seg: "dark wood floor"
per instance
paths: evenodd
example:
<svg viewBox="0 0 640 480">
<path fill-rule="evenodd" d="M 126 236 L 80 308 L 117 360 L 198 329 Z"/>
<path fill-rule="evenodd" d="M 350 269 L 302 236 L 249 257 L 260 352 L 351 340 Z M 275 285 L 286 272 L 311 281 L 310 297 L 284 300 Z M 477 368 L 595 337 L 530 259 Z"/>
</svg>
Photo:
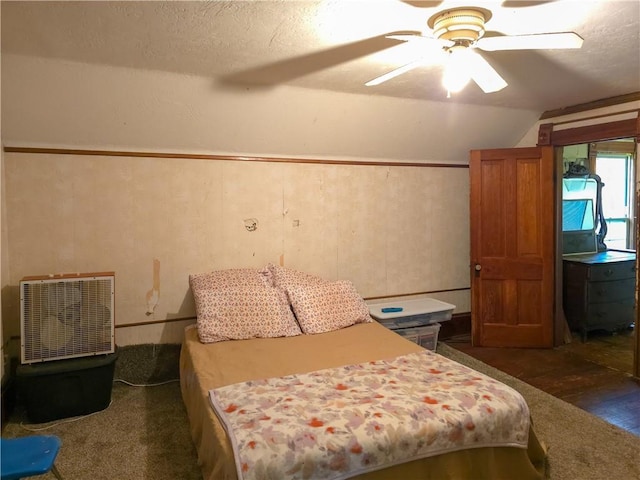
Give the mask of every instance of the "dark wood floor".
<svg viewBox="0 0 640 480">
<path fill-rule="evenodd" d="M 592 332 L 584 344 L 576 334 L 572 342 L 553 349 L 519 349 L 471 347 L 469 335 L 460 335 L 446 339 L 445 343 L 552 395 L 600 417 L 609 422 L 640 436 L 640 381 L 631 377 L 633 352 L 633 331 L 629 330 L 613 335 L 606 332 Z"/>
</svg>

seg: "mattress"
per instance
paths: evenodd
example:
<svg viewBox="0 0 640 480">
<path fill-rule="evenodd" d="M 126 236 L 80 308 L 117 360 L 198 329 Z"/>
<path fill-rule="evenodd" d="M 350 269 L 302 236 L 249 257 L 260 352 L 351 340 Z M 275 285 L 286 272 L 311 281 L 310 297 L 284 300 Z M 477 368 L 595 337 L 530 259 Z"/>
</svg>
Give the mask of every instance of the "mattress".
<svg viewBox="0 0 640 480">
<path fill-rule="evenodd" d="M 181 389 L 189 420 L 191 434 L 198 453 L 198 460 L 205 480 L 238 480 L 238 475 L 232 445 L 223 425 L 215 413 L 209 400 L 210 390 L 250 380 L 265 379 L 390 358 L 422 351 L 421 347 L 388 330 L 376 322 L 356 325 L 327 333 L 280 338 L 264 338 L 221 342 L 206 344 L 199 342 L 196 328 L 187 328 L 181 352 L 180 365 Z M 467 479 L 539 479 L 545 477 L 546 454 L 533 430 L 529 429 L 527 448 L 505 447 L 484 447 L 452 452 L 420 459 L 355 476 L 359 479 Z"/>
</svg>

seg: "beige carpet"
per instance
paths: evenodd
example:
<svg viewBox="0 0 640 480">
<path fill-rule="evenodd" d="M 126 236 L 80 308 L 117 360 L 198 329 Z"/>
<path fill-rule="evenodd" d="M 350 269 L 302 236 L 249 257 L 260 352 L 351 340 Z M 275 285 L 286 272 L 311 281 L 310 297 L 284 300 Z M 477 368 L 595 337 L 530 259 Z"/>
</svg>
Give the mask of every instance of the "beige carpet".
<svg viewBox="0 0 640 480">
<path fill-rule="evenodd" d="M 202 478 L 197 462 L 195 449 L 188 430 L 186 414 L 180 394 L 179 383 L 174 383 L 153 387 L 133 387 L 114 382 L 111 405 L 105 410 L 72 422 L 62 423 L 38 433 L 59 435 L 63 443 L 56 464 L 65 480 L 124 480 L 147 479 L 161 480 L 198 479 Z M 24 429 L 19 423 L 24 419 L 21 411 L 16 411 L 5 428 L 3 436 L 7 437 L 28 435 L 34 433 Z M 36 428 L 57 423 L 56 422 L 38 425 L 24 424 L 28 428 Z M 56 478 L 51 474 L 32 478 L 40 480 Z"/>
<path fill-rule="evenodd" d="M 105 410 L 90 416 L 60 423 L 40 432 L 59 435 L 64 443 L 56 464 L 66 480 L 137 479 L 162 480 L 201 479 L 195 452 L 188 430 L 186 415 L 182 402 L 178 382 L 154 387 L 133 387 L 117 382 L 113 388 L 111 406 Z M 549 447 L 551 478 L 557 480 L 600 480 L 604 479 L 627 480 L 640 479 L 640 438 L 607 423 L 596 417 L 551 396 L 447 346 L 441 343 L 438 347 L 439 353 L 479 370 L 515 388 L 522 393 L 529 403 L 538 437 Z M 20 426 L 25 414 L 19 408 L 12 416 L 3 433 L 6 438 L 34 433 L 23 429 L 45 427 L 49 424 Z M 34 478 L 42 480 L 55 478 L 51 474 Z"/>
</svg>

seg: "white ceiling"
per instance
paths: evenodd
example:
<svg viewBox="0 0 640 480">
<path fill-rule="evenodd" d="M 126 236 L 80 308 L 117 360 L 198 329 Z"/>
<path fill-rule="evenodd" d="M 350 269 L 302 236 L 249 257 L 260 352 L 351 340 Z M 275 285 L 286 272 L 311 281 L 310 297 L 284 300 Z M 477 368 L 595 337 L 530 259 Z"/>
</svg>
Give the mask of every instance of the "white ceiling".
<svg viewBox="0 0 640 480">
<path fill-rule="evenodd" d="M 337 1 L 236 1 L 176 2 L 16 2 L 2 1 L 2 52 L 172 72 L 211 77 L 219 88 L 273 88 L 281 84 L 344 92 L 529 109 L 543 111 L 640 91 L 640 2 L 636 0 L 476 1 L 341 0 Z M 481 52 L 510 85 L 500 92 L 485 94 L 473 83 L 449 100 L 440 82 L 442 66 L 423 67 L 376 87 L 364 87 L 366 81 L 414 59 L 420 54 L 415 45 L 403 44 L 384 38 L 385 34 L 402 31 L 428 31 L 426 21 L 433 14 L 448 7 L 476 4 L 492 10 L 494 16 L 487 24 L 488 34 L 516 34 L 573 31 L 585 38 L 581 50 Z M 396 45 L 377 52 L 380 47 Z"/>
</svg>

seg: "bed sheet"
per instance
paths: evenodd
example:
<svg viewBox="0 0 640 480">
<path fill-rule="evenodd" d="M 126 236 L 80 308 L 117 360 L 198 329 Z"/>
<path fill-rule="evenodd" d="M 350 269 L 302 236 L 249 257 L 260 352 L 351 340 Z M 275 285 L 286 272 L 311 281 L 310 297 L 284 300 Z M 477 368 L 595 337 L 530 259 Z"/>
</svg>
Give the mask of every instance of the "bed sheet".
<svg viewBox="0 0 640 480">
<path fill-rule="evenodd" d="M 386 358 L 421 351 L 422 347 L 410 342 L 375 322 L 371 322 L 317 335 L 302 335 L 294 337 L 242 340 L 205 344 L 199 342 L 196 328 L 187 328 L 180 359 L 181 390 L 189 418 L 191 434 L 198 452 L 198 458 L 205 480 L 237 480 L 233 451 L 225 431 L 209 402 L 209 391 L 214 388 L 248 380 L 309 372 L 321 369 Z M 539 479 L 545 477 L 546 453 L 530 428 L 528 448 L 500 447 L 479 448 L 450 453 L 413 461 L 353 477 L 361 480 L 412 479 L 454 479 L 458 478 L 489 479 Z"/>
</svg>

